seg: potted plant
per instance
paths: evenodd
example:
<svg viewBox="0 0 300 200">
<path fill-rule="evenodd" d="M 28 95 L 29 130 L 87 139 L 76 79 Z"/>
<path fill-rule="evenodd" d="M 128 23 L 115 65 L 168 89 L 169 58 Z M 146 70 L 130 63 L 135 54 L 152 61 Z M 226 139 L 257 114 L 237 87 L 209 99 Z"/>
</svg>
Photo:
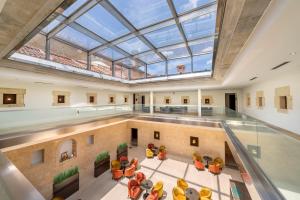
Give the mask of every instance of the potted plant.
<svg viewBox="0 0 300 200">
<path fill-rule="evenodd" d="M 56 176 L 54 177 L 53 184 L 53 196 L 55 197 L 59 197 L 66 198 L 70 196 L 74 193 L 79 190 L 79 170 L 77 166 L 75 167 L 60 173 Z"/>
<path fill-rule="evenodd" d="M 97 156 L 94 162 L 94 177 L 97 177 L 102 174 L 106 171 L 110 169 L 110 156 L 108 152 L 106 151 L 104 151 L 97 155 Z"/>
<path fill-rule="evenodd" d="M 121 143 L 123 144 L 119 144 L 117 148 L 117 160 L 119 160 L 121 156 L 126 156 L 127 158 L 128 154 L 128 147 L 127 143 Z"/>
</svg>

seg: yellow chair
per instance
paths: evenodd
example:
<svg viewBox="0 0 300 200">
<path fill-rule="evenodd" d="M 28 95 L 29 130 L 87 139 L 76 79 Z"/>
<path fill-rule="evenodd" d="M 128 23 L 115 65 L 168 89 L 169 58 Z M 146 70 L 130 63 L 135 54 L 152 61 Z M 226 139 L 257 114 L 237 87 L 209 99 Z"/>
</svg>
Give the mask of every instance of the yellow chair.
<svg viewBox="0 0 300 200">
<path fill-rule="evenodd" d="M 149 158 L 153 158 L 154 154 L 152 151 L 153 150 L 147 149 L 146 150 L 146 157 Z"/>
<path fill-rule="evenodd" d="M 111 163 L 111 169 L 114 170 L 119 170 L 121 167 L 120 162 L 117 160 L 112 160 Z"/>
<path fill-rule="evenodd" d="M 161 181 L 157 182 L 153 187 L 153 191 L 157 191 L 158 192 L 158 196 L 160 199 L 163 195 L 163 182 Z"/>
<path fill-rule="evenodd" d="M 219 164 L 221 169 L 224 167 L 224 161 L 219 157 L 218 157 L 214 159 L 214 163 L 218 163 Z"/>
<path fill-rule="evenodd" d="M 180 187 L 184 192 L 188 187 L 188 183 L 183 179 L 178 179 L 177 182 L 177 186 Z"/>
<path fill-rule="evenodd" d="M 177 186 L 173 188 L 172 192 L 173 196 L 173 200 L 186 200 L 186 197 L 184 191 L 179 187 Z"/>
<path fill-rule="evenodd" d="M 205 187 L 201 189 L 199 193 L 199 194 L 201 198 L 201 200 L 206 200 L 206 199 L 210 200 L 212 195 L 212 193 L 211 189 L 207 188 L 206 189 Z"/>
<path fill-rule="evenodd" d="M 201 153 L 195 152 L 193 154 L 193 161 L 197 160 L 201 162 L 202 162 L 202 158 L 200 154 Z"/>
<path fill-rule="evenodd" d="M 159 152 L 167 150 L 165 149 L 167 148 L 163 145 L 162 144 L 159 148 Z"/>
</svg>

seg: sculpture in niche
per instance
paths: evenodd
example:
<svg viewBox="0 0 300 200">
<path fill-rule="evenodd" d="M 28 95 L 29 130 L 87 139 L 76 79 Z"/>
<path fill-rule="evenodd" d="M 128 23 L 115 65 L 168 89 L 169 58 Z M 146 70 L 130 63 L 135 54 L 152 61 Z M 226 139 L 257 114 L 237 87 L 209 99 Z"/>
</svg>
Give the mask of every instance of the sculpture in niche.
<svg viewBox="0 0 300 200">
<path fill-rule="evenodd" d="M 199 138 L 197 137 L 190 136 L 190 144 L 191 146 L 195 146 L 198 147 L 199 145 Z"/>
<path fill-rule="evenodd" d="M 154 139 L 159 140 L 160 140 L 160 132 L 158 131 L 154 131 Z"/>
</svg>

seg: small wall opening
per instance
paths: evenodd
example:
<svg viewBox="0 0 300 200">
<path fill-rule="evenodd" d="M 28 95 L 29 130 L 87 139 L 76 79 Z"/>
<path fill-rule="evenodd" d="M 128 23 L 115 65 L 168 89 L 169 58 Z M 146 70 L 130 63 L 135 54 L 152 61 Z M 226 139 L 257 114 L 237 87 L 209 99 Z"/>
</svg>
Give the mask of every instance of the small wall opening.
<svg viewBox="0 0 300 200">
<path fill-rule="evenodd" d="M 31 164 L 34 165 L 40 164 L 44 163 L 44 149 L 40 149 L 42 150 L 39 150 L 32 152 Z"/>
<path fill-rule="evenodd" d="M 64 162 L 65 161 L 74 158 L 72 157 L 76 157 L 76 147 L 77 145 L 75 140 L 71 139 L 69 140 L 67 140 L 62 143 L 59 147 L 59 158 L 60 162 Z"/>
</svg>

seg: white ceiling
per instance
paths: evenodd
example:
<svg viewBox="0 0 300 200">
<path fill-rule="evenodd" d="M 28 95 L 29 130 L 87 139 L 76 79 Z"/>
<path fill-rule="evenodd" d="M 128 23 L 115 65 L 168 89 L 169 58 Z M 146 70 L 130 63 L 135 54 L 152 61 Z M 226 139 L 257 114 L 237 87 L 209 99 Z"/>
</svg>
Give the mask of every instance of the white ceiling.
<svg viewBox="0 0 300 200">
<path fill-rule="evenodd" d="M 300 4 L 300 0 L 273 0 L 263 17 L 256 27 L 246 44 L 240 53 L 236 58 L 230 69 L 225 76 L 222 86 L 225 87 L 244 87 L 250 84 L 268 79 L 282 76 L 282 74 L 300 72 L 300 20 L 300 11 L 299 13 Z M 270 69 L 286 61 L 290 61 L 292 62 L 276 70 L 272 71 Z M 259 78 L 254 81 L 249 81 L 249 79 L 256 76 Z M 296 55 L 291 55 L 289 54 L 296 52 Z"/>
</svg>

